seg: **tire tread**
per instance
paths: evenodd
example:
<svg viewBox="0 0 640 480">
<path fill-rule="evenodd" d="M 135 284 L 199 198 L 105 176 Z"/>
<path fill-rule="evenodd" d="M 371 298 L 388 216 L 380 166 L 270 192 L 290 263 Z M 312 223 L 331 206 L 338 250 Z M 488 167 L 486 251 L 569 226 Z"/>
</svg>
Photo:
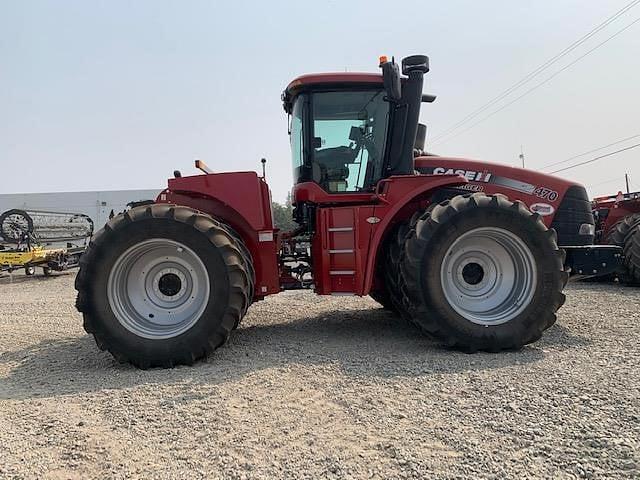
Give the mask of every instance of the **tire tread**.
<svg viewBox="0 0 640 480">
<path fill-rule="evenodd" d="M 129 362 L 143 369 L 157 366 L 170 368 L 178 364 L 192 365 L 196 360 L 207 356 L 224 343 L 245 314 L 252 300 L 255 277 L 253 266 L 248 250 L 240 238 L 226 225 L 210 216 L 187 207 L 164 204 L 156 204 L 136 207 L 116 216 L 94 235 L 79 263 L 79 269 L 75 281 L 75 287 L 77 291 L 76 308 L 83 314 L 83 324 L 85 331 L 93 336 L 98 347 L 102 350 L 107 350 L 121 363 Z M 91 299 L 93 294 L 93 266 L 99 262 L 107 249 L 110 248 L 109 241 L 115 234 L 132 223 L 150 219 L 165 219 L 189 225 L 202 234 L 218 249 L 226 266 L 230 282 L 229 303 L 218 327 L 212 331 L 209 337 L 196 345 L 191 345 L 172 356 L 168 356 L 160 361 L 153 361 L 142 355 L 126 351 L 116 344 L 111 344 L 94 305 Z"/>
</svg>

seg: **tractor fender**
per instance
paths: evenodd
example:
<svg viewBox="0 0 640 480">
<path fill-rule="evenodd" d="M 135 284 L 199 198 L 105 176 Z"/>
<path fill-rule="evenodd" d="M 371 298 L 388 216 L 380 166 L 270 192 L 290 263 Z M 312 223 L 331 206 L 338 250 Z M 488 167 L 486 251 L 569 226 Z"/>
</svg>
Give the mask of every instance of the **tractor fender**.
<svg viewBox="0 0 640 480">
<path fill-rule="evenodd" d="M 379 195 L 382 202 L 374 207 L 374 216 L 382 219 L 374 226 L 369 251 L 371 252 L 367 259 L 363 288 L 363 296 L 368 295 L 372 287 L 377 261 L 382 249 L 385 238 L 397 221 L 410 217 L 416 209 L 406 210 L 410 204 L 428 200 L 438 188 L 458 186 L 469 182 L 464 176 L 453 174 L 455 175 L 429 175 L 395 176 L 380 181 L 388 184 L 383 193 Z"/>
<path fill-rule="evenodd" d="M 245 218 L 234 208 L 220 200 L 214 197 L 203 195 L 194 196 L 187 193 L 176 192 L 165 190 L 159 194 L 156 203 L 168 203 L 178 205 L 187 206 L 208 214 L 232 227 L 242 238 L 245 243 L 249 246 L 255 242 L 256 232 Z"/>
<path fill-rule="evenodd" d="M 262 297 L 269 294 L 280 292 L 276 249 L 275 232 L 270 241 L 266 242 L 259 239 L 259 231 L 239 212 L 231 206 L 218 198 L 203 194 L 194 195 L 190 192 L 177 192 L 166 189 L 159 194 L 156 202 L 187 206 L 205 213 L 231 227 L 243 241 L 251 254 L 255 271 L 256 298 Z"/>
</svg>

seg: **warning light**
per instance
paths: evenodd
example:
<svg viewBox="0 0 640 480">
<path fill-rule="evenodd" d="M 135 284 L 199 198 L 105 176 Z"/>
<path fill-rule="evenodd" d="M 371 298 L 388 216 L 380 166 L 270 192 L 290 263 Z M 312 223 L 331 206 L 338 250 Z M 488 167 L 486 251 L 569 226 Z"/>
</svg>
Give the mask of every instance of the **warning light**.
<svg viewBox="0 0 640 480">
<path fill-rule="evenodd" d="M 213 174 L 214 172 L 206 165 L 204 161 L 200 160 L 195 160 L 195 167 L 203 172 L 203 173 L 208 174 Z"/>
<path fill-rule="evenodd" d="M 385 55 L 381 55 L 379 58 L 379 65 L 381 65 L 388 62 L 388 57 Z"/>
</svg>

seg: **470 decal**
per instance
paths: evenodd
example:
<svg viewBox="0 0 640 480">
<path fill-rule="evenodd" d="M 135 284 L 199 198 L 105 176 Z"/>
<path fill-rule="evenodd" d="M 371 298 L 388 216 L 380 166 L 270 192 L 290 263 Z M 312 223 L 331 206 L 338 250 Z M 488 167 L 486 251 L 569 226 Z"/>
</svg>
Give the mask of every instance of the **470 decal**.
<svg viewBox="0 0 640 480">
<path fill-rule="evenodd" d="M 541 198 L 550 200 L 551 201 L 555 201 L 558 197 L 558 192 L 549 188 L 540 186 L 541 187 L 537 187 L 534 191 L 534 195 L 535 195 Z"/>
</svg>

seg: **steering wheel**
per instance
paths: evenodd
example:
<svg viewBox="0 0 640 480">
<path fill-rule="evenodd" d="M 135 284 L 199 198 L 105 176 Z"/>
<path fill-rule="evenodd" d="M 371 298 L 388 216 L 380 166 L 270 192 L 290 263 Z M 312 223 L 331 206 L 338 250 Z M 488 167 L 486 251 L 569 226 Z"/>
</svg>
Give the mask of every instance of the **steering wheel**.
<svg viewBox="0 0 640 480">
<path fill-rule="evenodd" d="M 372 137 L 372 133 L 364 133 L 362 129 L 367 127 L 365 126 L 361 127 L 352 127 L 349 138 L 355 143 L 354 152 L 354 160 L 356 159 L 360 151 L 364 147 L 368 152 L 370 157 L 378 158 L 378 152 Z"/>
</svg>

